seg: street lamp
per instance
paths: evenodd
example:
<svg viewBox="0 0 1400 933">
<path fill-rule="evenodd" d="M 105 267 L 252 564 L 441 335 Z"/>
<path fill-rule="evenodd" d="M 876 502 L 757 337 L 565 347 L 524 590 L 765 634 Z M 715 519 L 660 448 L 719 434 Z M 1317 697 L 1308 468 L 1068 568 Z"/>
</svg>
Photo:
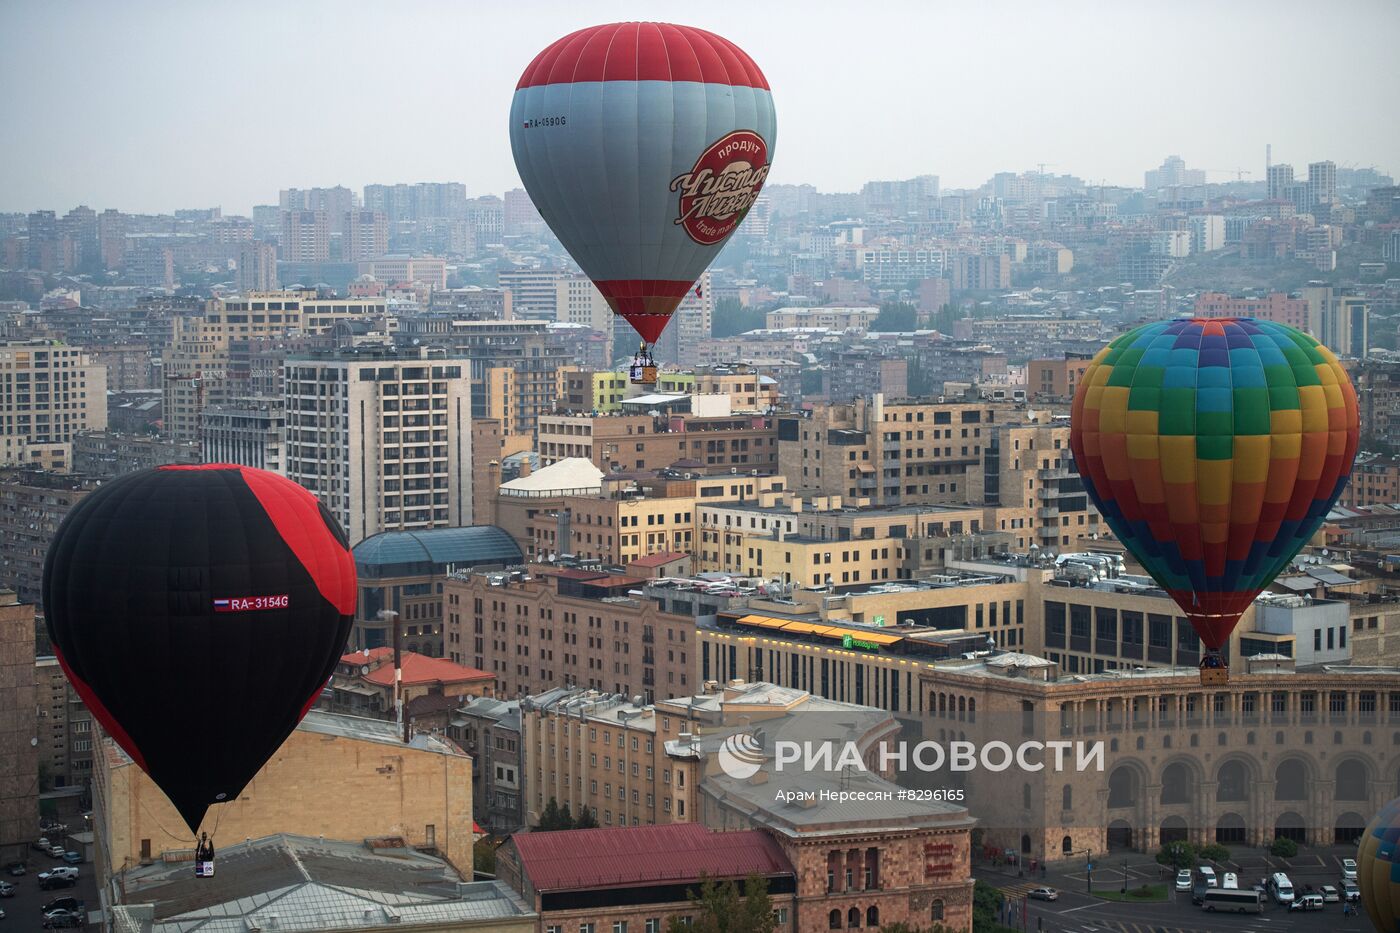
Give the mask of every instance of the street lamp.
<svg viewBox="0 0 1400 933">
<path fill-rule="evenodd" d="M 1122 882 L 1121 893 L 1126 895 L 1127 891 L 1126 859 L 1127 858 L 1123 858 L 1121 866 L 1122 870 Z"/>
</svg>

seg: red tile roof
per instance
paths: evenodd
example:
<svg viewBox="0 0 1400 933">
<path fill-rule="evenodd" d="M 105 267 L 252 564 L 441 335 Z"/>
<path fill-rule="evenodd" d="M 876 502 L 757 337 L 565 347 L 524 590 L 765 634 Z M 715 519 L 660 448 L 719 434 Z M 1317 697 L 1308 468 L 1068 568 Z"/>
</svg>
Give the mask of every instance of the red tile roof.
<svg viewBox="0 0 1400 933">
<path fill-rule="evenodd" d="M 612 590 L 614 589 L 635 588 L 645 585 L 648 581 L 642 578 L 618 575 L 610 575 L 606 577 L 582 582 L 582 586 Z"/>
<path fill-rule="evenodd" d="M 634 559 L 630 565 L 644 567 L 659 567 L 690 556 L 682 552 L 659 552 Z"/>
<path fill-rule="evenodd" d="M 402 654 L 403 684 L 410 685 L 440 682 L 446 684 L 494 680 L 494 675 L 478 669 L 461 665 L 446 659 L 434 658 L 405 650 Z M 342 664 L 366 665 L 379 661 L 384 662 L 365 675 L 359 675 L 367 682 L 381 686 L 393 686 L 394 672 L 392 661 L 393 651 L 392 647 L 379 647 L 366 651 L 358 651 L 341 657 Z"/>
<path fill-rule="evenodd" d="M 743 878 L 755 873 L 766 876 L 792 874 L 794 870 L 775 841 L 763 831 L 713 832 L 693 822 L 664 825 L 521 833 L 511 836 L 524 872 L 537 892 L 664 884 L 697 880 L 702 876 L 718 879 Z"/>
</svg>

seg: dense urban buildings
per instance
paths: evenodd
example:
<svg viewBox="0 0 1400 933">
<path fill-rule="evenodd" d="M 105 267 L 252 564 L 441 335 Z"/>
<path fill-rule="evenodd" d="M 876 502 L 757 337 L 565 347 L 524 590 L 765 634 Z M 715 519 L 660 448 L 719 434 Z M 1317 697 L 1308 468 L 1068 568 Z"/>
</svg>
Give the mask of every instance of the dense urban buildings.
<svg viewBox="0 0 1400 933">
<path fill-rule="evenodd" d="M 1067 893 L 1086 857 L 1157 871 L 1152 855 L 1170 841 L 1226 845 L 1238 861 L 1281 838 L 1311 847 L 1348 846 L 1400 784 L 1391 755 L 1400 708 L 1400 190 L 1391 177 L 1324 150 L 1227 170 L 1171 154 L 1121 186 L 1043 163 L 957 188 L 928 171 L 827 192 L 807 184 L 766 184 L 730 245 L 689 291 L 654 349 L 661 368 L 654 386 L 628 378 L 637 338 L 560 245 L 523 188 L 487 192 L 476 178 L 265 189 L 247 215 L 213 206 L 153 214 L 99 205 L 32 205 L 0 216 L 0 865 L 27 856 L 42 805 L 76 824 L 91 801 L 94 902 L 121 929 L 165 933 L 235 917 L 250 929 L 417 928 L 564 933 L 656 933 L 697 914 L 701 880 L 765 879 L 778 930 L 973 928 L 973 863 L 1017 862 L 1003 881 L 1018 903 L 1044 868 Z M 274 471 L 310 489 L 349 534 L 359 593 L 346 649 L 310 714 L 238 799 L 216 808 L 221 873 L 194 886 L 179 815 L 88 709 L 48 643 L 41 600 L 45 553 L 63 517 L 100 485 L 141 468 L 224 461 Z M 1091 502 L 1069 448 L 1071 403 L 1093 358 L 1134 325 L 1178 316 L 1263 318 L 1306 330 L 1342 358 L 1357 385 L 1363 447 L 1348 487 L 1311 544 L 1249 608 L 1224 646 L 1229 682 L 1201 684 L 1202 643 L 1179 607 L 1131 560 Z M 886 794 L 909 779 L 878 757 L 900 729 L 934 742 L 1042 739 L 1104 744 L 1104 771 L 939 778 L 959 799 L 834 802 L 821 792 Z M 776 746 L 819 721 L 858 748 L 861 768 L 777 770 Z M 762 762 L 747 778 L 732 773 L 736 746 Z"/>
</svg>

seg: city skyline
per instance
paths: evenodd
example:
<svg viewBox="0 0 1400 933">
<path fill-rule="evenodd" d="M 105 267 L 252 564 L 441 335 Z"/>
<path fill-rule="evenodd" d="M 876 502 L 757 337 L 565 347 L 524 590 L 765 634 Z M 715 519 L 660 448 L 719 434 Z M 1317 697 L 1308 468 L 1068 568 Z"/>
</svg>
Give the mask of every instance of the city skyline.
<svg viewBox="0 0 1400 933">
<path fill-rule="evenodd" d="M 66 54 L 89 66 L 59 70 L 14 106 L 24 142 L 0 158 L 8 180 L 0 210 L 19 211 L 83 203 L 145 214 L 202 204 L 245 215 L 283 188 L 462 179 L 471 197 L 518 187 L 506 137 L 509 96 L 524 65 L 548 42 L 586 24 L 638 16 L 692 23 L 730 36 L 753 54 L 773 85 L 779 117 L 773 184 L 812 184 L 822 191 L 856 191 L 864 181 L 938 174 L 947 189 L 977 186 L 994 172 L 1036 169 L 1137 188 L 1143 172 L 1174 152 L 1213 181 L 1264 180 L 1264 146 L 1272 144 L 1274 161 L 1302 166 L 1323 159 L 1394 172 L 1400 150 L 1400 127 L 1373 117 L 1384 111 L 1385 67 L 1349 69 L 1326 83 L 1316 81 L 1304 55 L 1319 47 L 1346 47 L 1353 62 L 1386 61 L 1384 44 L 1400 25 L 1400 7 L 1359 1 L 1329 19 L 1310 18 L 1306 42 L 1290 26 L 1302 4 L 1236 4 L 1222 10 L 1197 3 L 1168 22 L 1137 5 L 1023 5 L 1014 16 L 1022 28 L 987 42 L 973 40 L 986 25 L 973 13 L 948 5 L 903 8 L 912 23 L 926 22 L 942 75 L 929 71 L 926 47 L 904 56 L 881 56 L 878 75 L 861 66 L 887 32 L 890 18 L 849 21 L 821 9 L 793 17 L 787 10 L 689 9 L 678 4 L 615 4 L 464 12 L 431 2 L 388 11 L 358 8 L 352 17 L 313 3 L 289 11 L 261 3 L 239 5 L 236 15 L 156 3 L 123 7 L 12 5 L 1 15 L 0 52 L 16 76 L 40 72 Z M 1233 89 L 1230 66 L 1247 40 L 1296 59 L 1297 67 L 1278 69 L 1268 95 L 1244 96 Z M 1200 68 L 1183 56 L 1144 70 L 1139 38 L 1148 36 L 1162 49 L 1196 49 L 1219 68 Z M 362 37 L 398 34 L 413 40 L 378 54 Z M 846 37 L 848 58 L 837 58 L 826 44 L 834 34 Z M 1318 142 L 1317 113 L 1326 113 L 1326 144 Z M 1051 81 L 1043 106 L 1026 89 L 1044 88 Z M 976 93 L 956 91 L 972 75 Z M 241 111 L 229 111 L 220 101 L 241 101 Z M 909 104 L 929 100 L 926 116 Z"/>
</svg>

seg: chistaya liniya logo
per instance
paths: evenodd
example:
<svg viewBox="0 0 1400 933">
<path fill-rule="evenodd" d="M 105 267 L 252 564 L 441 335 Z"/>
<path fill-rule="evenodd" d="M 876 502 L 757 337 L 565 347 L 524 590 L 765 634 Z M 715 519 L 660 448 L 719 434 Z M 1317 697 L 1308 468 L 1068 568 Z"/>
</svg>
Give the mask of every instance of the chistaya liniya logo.
<svg viewBox="0 0 1400 933">
<path fill-rule="evenodd" d="M 758 738 L 750 732 L 738 732 L 726 737 L 717 754 L 720 769 L 728 776 L 738 780 L 745 780 L 757 774 L 764 762 L 763 747 Z"/>
</svg>

